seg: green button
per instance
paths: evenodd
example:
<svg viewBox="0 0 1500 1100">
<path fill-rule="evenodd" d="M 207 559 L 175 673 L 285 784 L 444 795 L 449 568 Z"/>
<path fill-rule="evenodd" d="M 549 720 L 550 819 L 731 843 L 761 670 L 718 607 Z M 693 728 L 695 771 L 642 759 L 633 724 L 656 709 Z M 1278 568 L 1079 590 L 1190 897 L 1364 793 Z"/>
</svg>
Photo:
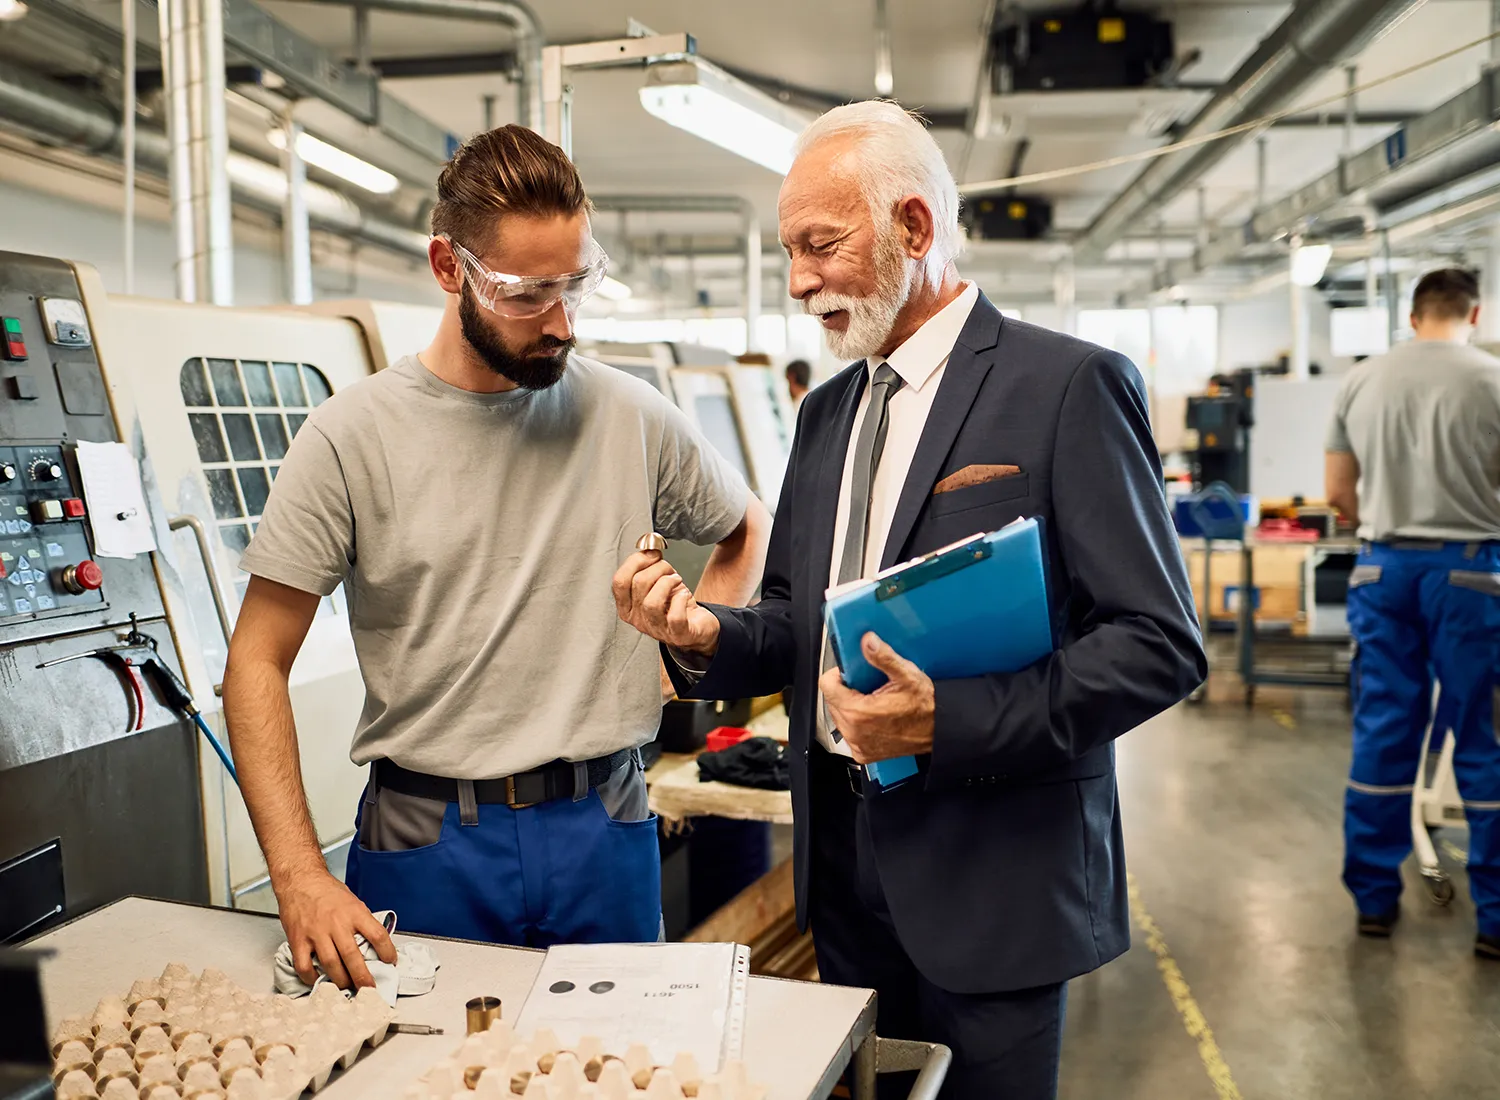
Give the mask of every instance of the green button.
<svg viewBox="0 0 1500 1100">
<path fill-rule="evenodd" d="M 3 320 L 5 330 L 10 333 L 21 334 L 21 325 L 18 318 L 6 317 Z"/>
</svg>

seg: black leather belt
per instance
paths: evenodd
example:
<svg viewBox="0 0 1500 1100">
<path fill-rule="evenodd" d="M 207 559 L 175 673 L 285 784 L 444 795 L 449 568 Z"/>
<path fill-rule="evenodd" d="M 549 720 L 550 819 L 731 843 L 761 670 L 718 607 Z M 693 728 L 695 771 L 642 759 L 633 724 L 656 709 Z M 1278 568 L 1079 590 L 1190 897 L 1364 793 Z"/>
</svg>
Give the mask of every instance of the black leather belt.
<svg viewBox="0 0 1500 1100">
<path fill-rule="evenodd" d="M 483 804 L 502 804 L 518 808 L 562 798 L 574 798 L 578 793 L 576 764 L 564 761 L 554 761 L 535 769 L 502 778 L 472 781 L 475 802 Z M 460 780 L 412 771 L 401 767 L 388 759 L 373 761 L 376 786 L 412 796 L 447 802 L 461 802 Z M 628 761 L 633 750 L 623 749 L 611 754 L 583 762 L 589 788 L 601 786 L 620 767 Z"/>
</svg>

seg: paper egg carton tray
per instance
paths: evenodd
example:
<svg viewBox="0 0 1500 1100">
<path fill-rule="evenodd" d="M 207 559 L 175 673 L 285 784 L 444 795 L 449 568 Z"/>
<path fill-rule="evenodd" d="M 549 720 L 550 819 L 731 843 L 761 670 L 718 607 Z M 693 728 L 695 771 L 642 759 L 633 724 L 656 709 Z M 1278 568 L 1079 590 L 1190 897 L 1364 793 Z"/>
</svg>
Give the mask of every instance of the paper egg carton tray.
<svg viewBox="0 0 1500 1100">
<path fill-rule="evenodd" d="M 583 1037 L 574 1049 L 565 1049 L 551 1030 L 543 1029 L 526 1038 L 516 1036 L 508 1022 L 497 1021 L 489 1030 L 469 1035 L 451 1058 L 439 1062 L 405 1092 L 405 1100 L 597 1100 L 765 1100 L 767 1088 L 749 1082 L 743 1062 L 727 1061 L 720 1072 L 705 1076 L 691 1054 L 680 1054 L 667 1066 L 655 1064 L 645 1045 L 632 1044 L 622 1055 L 606 1054 L 599 1038 Z"/>
<path fill-rule="evenodd" d="M 349 1068 L 365 1046 L 377 1047 L 385 1038 L 395 1013 L 372 988 L 350 1000 L 332 984 L 322 983 L 307 998 L 251 994 L 212 968 L 195 977 L 185 966 L 173 963 L 158 978 L 136 981 L 126 997 L 109 996 L 100 1001 L 92 1016 L 63 1019 L 52 1033 L 54 1077 L 57 1100 L 294 1100 L 305 1091 L 316 1092 L 326 1084 L 335 1067 Z"/>
</svg>

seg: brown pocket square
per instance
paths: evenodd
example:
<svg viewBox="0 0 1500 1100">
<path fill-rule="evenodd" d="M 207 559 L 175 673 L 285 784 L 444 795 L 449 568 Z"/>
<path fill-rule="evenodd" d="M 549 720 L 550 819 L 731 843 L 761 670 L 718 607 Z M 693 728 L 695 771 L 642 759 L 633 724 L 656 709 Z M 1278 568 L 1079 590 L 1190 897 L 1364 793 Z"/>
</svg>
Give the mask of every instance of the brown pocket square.
<svg viewBox="0 0 1500 1100">
<path fill-rule="evenodd" d="M 933 494 L 935 495 L 983 484 L 993 481 L 1020 475 L 1023 471 L 1016 465 L 991 465 L 977 464 L 968 466 L 944 478 L 934 487 Z"/>
</svg>

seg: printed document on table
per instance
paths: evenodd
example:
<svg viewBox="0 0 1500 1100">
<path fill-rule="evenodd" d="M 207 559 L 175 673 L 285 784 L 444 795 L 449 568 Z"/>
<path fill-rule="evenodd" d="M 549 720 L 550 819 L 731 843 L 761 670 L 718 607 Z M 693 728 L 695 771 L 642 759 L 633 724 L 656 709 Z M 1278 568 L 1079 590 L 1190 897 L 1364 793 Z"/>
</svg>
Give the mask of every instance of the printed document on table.
<svg viewBox="0 0 1500 1100">
<path fill-rule="evenodd" d="M 77 446 L 77 459 L 83 482 L 83 490 L 94 535 L 96 555 L 104 557 L 129 558 L 156 550 L 156 545 L 145 501 L 138 464 L 127 445 L 118 442 L 106 443 L 79 442 Z"/>
<path fill-rule="evenodd" d="M 656 1064 L 669 1064 L 679 1053 L 691 1053 L 705 1072 L 717 1072 L 725 1061 L 741 1058 L 750 948 L 730 943 L 666 943 L 660 944 L 596 944 L 561 945 L 551 947 L 515 1024 L 516 1034 L 529 1035 L 542 1028 L 552 1029 L 566 1048 L 587 1035 L 602 1039 L 605 1051 L 622 1055 L 632 1042 L 647 1045 Z"/>
</svg>

